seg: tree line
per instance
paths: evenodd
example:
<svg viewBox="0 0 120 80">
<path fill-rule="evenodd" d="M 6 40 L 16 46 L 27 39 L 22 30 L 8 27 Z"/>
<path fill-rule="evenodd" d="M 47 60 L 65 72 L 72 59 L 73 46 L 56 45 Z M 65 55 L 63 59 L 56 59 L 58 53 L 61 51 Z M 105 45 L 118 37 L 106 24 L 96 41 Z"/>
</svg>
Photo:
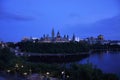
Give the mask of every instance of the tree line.
<svg viewBox="0 0 120 80">
<path fill-rule="evenodd" d="M 19 46 L 20 50 L 24 52 L 28 52 L 39 53 L 75 53 L 84 52 L 88 52 L 89 50 L 89 45 L 87 43 L 83 42 L 71 42 L 67 43 L 69 42 L 61 43 L 39 43 L 25 42 L 20 42 L 15 45 L 18 46 Z"/>
<path fill-rule="evenodd" d="M 19 51 L 20 50 L 23 52 L 41 53 L 75 53 L 88 52 L 92 50 L 93 51 L 99 52 L 100 51 L 120 51 L 120 45 L 114 44 L 115 45 L 108 44 L 110 43 L 106 44 L 102 44 L 98 43 L 94 44 L 90 44 L 86 41 L 74 42 L 70 41 L 72 42 L 57 43 L 43 43 L 37 42 L 33 43 L 33 42 L 28 41 L 26 42 L 19 42 L 15 44 L 11 42 L 12 43 L 8 43 L 8 46 L 11 47 L 16 48 L 14 47 L 19 47 Z"/>
</svg>

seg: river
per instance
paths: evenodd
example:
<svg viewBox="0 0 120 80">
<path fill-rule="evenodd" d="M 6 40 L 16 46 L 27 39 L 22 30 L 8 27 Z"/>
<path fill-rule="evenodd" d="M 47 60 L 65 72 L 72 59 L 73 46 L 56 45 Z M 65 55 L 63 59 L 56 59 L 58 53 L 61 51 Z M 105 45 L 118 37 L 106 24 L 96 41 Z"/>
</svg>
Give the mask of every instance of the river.
<svg viewBox="0 0 120 80">
<path fill-rule="evenodd" d="M 83 64 L 88 62 L 88 61 L 94 65 L 98 68 L 100 68 L 103 72 L 108 73 L 114 73 L 120 76 L 120 52 L 107 52 L 103 53 L 98 53 L 92 54 L 87 58 L 83 59 L 83 60 L 78 62 L 78 63 L 82 63 Z"/>
</svg>

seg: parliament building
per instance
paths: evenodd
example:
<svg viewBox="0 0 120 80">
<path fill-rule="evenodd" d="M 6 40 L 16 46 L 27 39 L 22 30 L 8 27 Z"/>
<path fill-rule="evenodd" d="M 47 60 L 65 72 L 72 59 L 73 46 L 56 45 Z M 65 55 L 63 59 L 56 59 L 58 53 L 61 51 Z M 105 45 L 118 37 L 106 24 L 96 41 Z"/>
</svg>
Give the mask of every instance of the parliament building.
<svg viewBox="0 0 120 80">
<path fill-rule="evenodd" d="M 62 42 L 66 42 L 75 41 L 75 35 L 73 33 L 73 36 L 71 40 L 70 40 L 68 35 L 61 36 L 59 30 L 56 34 L 53 28 L 52 30 L 51 32 L 51 36 L 47 35 L 49 34 L 45 35 L 45 33 L 42 37 L 38 38 L 32 38 L 34 37 L 27 38 L 23 38 L 22 41 L 27 41 L 38 42 L 45 43 L 49 43 L 54 42 L 52 43 Z"/>
</svg>

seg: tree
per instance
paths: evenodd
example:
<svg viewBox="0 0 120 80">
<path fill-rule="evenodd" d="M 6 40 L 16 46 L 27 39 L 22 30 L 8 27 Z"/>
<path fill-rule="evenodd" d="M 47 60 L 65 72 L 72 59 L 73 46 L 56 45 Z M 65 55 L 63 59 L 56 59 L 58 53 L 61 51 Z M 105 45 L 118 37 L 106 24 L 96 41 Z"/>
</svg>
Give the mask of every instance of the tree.
<svg viewBox="0 0 120 80">
<path fill-rule="evenodd" d="M 11 62 L 11 60 L 15 58 L 14 53 L 10 52 L 10 49 L 5 47 L 6 48 L 1 48 L 0 51 L 0 66 L 1 64 L 0 69 L 2 69 L 8 67 L 10 62 Z"/>
</svg>

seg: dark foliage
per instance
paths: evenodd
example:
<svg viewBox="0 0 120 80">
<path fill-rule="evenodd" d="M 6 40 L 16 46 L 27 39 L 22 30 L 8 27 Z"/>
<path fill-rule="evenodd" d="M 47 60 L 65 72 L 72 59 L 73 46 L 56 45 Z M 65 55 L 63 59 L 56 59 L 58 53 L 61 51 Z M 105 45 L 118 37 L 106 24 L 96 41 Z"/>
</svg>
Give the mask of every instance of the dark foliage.
<svg viewBox="0 0 120 80">
<path fill-rule="evenodd" d="M 16 44 L 16 45 L 20 47 L 21 51 L 27 52 L 42 53 L 75 53 L 84 52 L 88 52 L 89 50 L 89 45 L 87 43 L 83 42 L 74 42 L 66 43 L 68 42 L 64 43 L 39 43 L 25 42 L 20 42 Z"/>
</svg>

